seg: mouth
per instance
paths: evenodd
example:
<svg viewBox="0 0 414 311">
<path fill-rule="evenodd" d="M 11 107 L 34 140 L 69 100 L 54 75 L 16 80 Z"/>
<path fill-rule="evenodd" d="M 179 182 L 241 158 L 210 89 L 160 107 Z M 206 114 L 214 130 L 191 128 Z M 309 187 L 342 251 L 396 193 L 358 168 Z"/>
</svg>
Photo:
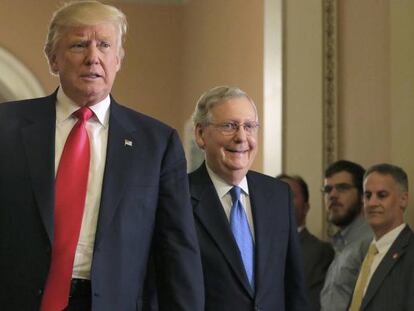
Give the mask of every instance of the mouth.
<svg viewBox="0 0 414 311">
<path fill-rule="evenodd" d="M 227 152 L 233 155 L 238 156 L 242 156 L 246 154 L 247 154 L 248 150 L 238 150 L 230 149 L 226 149 L 226 153 Z"/>
<path fill-rule="evenodd" d="M 336 203 L 332 203 L 330 204 L 329 205 L 329 209 L 333 209 L 342 207 L 342 204 Z"/>
<path fill-rule="evenodd" d="M 382 213 L 381 211 L 377 210 L 369 210 L 371 211 L 367 211 L 366 214 L 370 216 L 374 216 L 381 215 Z"/>
<path fill-rule="evenodd" d="M 82 73 L 81 78 L 90 79 L 97 79 L 102 78 L 102 75 L 101 75 L 97 73 L 92 72 L 90 73 L 83 74 Z"/>
</svg>

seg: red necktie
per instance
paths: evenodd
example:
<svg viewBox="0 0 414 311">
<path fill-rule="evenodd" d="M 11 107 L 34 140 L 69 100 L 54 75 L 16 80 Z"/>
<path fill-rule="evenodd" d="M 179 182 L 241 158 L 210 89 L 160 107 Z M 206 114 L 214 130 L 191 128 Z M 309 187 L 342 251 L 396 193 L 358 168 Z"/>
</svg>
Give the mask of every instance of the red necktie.
<svg viewBox="0 0 414 311">
<path fill-rule="evenodd" d="M 41 305 L 41 311 L 61 311 L 67 306 L 69 295 L 75 253 L 79 237 L 86 195 L 88 178 L 90 158 L 90 153 L 89 138 L 85 127 L 86 121 L 94 114 L 88 107 L 82 107 L 73 114 L 79 119 L 70 132 L 65 144 L 58 167 L 55 184 L 54 238 L 52 246 L 52 253 L 51 264 L 47 280 Z"/>
</svg>

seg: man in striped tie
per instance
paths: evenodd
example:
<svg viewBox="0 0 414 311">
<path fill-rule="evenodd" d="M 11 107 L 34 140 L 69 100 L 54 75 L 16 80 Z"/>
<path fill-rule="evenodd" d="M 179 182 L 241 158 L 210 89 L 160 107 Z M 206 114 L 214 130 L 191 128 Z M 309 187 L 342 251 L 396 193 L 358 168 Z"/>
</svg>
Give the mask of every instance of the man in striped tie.
<svg viewBox="0 0 414 311">
<path fill-rule="evenodd" d="M 190 188 L 203 264 L 206 307 L 206 311 L 221 311 L 236 310 L 240 311 L 263 310 L 308 310 L 304 289 L 304 279 L 301 253 L 288 185 L 271 177 L 250 170 L 256 154 L 259 129 L 258 115 L 253 100 L 240 88 L 228 86 L 219 86 L 211 89 L 202 95 L 197 104 L 193 116 L 196 143 L 205 153 L 205 162 L 195 171 L 189 174 Z"/>
</svg>

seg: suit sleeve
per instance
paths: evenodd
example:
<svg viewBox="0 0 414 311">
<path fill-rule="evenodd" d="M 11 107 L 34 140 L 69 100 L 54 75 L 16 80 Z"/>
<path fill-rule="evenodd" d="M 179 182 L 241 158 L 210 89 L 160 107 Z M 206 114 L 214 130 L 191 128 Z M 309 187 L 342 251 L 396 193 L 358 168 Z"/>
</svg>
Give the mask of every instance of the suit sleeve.
<svg viewBox="0 0 414 311">
<path fill-rule="evenodd" d="M 185 156 L 177 134 L 174 130 L 171 135 L 163 158 L 160 177 L 158 208 L 156 218 L 153 246 L 159 310 L 182 310 L 195 311 L 204 309 L 204 296 L 203 281 L 200 254 L 195 228 L 190 199 Z"/>
<path fill-rule="evenodd" d="M 308 302 L 306 297 L 303 259 L 297 230 L 297 226 L 294 217 L 292 203 L 292 195 L 289 195 L 289 227 L 290 227 L 287 258 L 285 276 L 285 292 L 286 310 L 291 311 L 304 311 L 309 310 Z"/>
</svg>

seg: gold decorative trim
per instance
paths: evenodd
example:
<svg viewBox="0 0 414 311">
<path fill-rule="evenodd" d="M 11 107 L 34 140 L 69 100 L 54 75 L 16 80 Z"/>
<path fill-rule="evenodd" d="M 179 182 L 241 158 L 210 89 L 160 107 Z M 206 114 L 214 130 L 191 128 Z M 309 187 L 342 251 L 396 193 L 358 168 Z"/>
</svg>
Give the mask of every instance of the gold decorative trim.
<svg viewBox="0 0 414 311">
<path fill-rule="evenodd" d="M 323 124 L 323 167 L 325 168 L 330 164 L 334 162 L 338 159 L 338 141 L 337 92 L 337 11 L 337 0 L 324 0 L 323 22 L 324 50 L 323 60 L 324 64 L 323 73 L 324 77 L 323 86 L 324 89 L 323 106 L 324 119 Z M 331 236 L 336 232 L 336 227 L 328 221 L 328 216 L 324 209 L 323 213 L 324 217 L 322 223 L 323 231 L 327 236 Z"/>
<path fill-rule="evenodd" d="M 338 159 L 338 139 L 337 104 L 337 0 L 324 0 L 324 13 L 323 17 L 324 21 L 324 83 L 324 138 L 324 167 L 325 167 Z"/>
</svg>

